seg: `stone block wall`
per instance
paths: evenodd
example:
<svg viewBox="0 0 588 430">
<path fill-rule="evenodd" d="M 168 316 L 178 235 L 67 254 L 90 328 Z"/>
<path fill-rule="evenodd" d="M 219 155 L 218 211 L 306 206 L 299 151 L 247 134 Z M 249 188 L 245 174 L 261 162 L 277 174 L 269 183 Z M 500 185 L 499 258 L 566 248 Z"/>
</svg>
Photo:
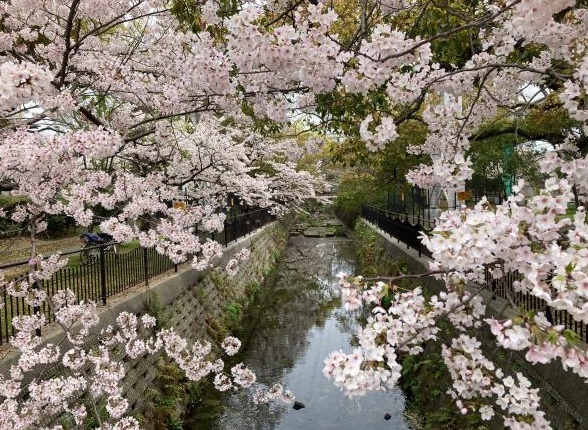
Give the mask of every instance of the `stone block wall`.
<svg viewBox="0 0 588 430">
<path fill-rule="evenodd" d="M 173 327 L 175 332 L 192 342 L 199 340 L 215 341 L 215 322 L 222 318 L 228 305 L 246 300 L 247 287 L 253 284 L 261 284 L 268 273 L 274 265 L 279 254 L 285 245 L 287 236 L 287 230 L 278 223 L 273 223 L 245 238 L 229 245 L 222 257 L 214 262 L 217 269 L 201 272 L 189 269 L 168 280 L 164 280 L 150 287 L 148 292 L 141 293 L 144 307 L 149 298 L 156 301 L 161 313 L 158 317 L 163 319 L 165 326 Z M 142 402 L 146 389 L 152 386 L 157 375 L 156 365 L 158 357 L 142 358 L 133 363 L 125 379 L 126 396 L 134 412 L 142 412 L 146 406 Z M 223 269 L 234 254 L 244 248 L 249 248 L 251 252 L 250 258 L 241 264 L 236 275 L 229 277 Z"/>
<path fill-rule="evenodd" d="M 249 287 L 253 284 L 261 285 L 265 277 L 273 267 L 287 240 L 287 227 L 278 222 L 274 222 L 230 244 L 226 247 L 222 256 L 214 261 L 215 268 L 202 272 L 186 267 L 178 272 L 162 276 L 150 282 L 149 286 L 138 286 L 119 297 L 113 297 L 106 306 L 97 308 L 100 318 L 100 325 L 95 328 L 96 332 L 113 323 L 120 312 L 125 311 L 140 315 L 158 309 L 156 317 L 167 327 L 173 327 L 177 333 L 192 342 L 198 340 L 214 340 L 214 330 L 211 331 L 211 322 L 221 319 L 229 304 L 244 302 Z M 124 390 L 132 413 L 142 413 L 145 409 L 145 393 L 154 386 L 158 373 L 158 356 L 146 356 L 133 361 L 127 364 L 127 374 L 124 381 Z M 224 270 L 228 261 L 242 248 L 249 248 L 251 254 L 248 260 L 241 263 L 237 274 L 230 278 Z M 45 342 L 58 343 L 64 334 L 54 327 L 43 328 Z M 10 366 L 18 357 L 12 352 L 7 354 L 0 363 L 0 374 L 8 375 Z M 62 372 L 61 366 L 57 366 L 49 372 L 53 374 Z M 67 347 L 67 342 L 62 342 L 63 349 Z"/>
</svg>

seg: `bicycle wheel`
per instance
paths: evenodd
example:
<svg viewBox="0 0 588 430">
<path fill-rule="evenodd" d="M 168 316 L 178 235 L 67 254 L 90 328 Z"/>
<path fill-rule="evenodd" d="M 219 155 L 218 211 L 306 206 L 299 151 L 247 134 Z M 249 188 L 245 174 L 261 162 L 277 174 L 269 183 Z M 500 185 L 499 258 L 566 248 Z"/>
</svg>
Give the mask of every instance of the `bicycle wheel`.
<svg viewBox="0 0 588 430">
<path fill-rule="evenodd" d="M 85 249 L 80 250 L 80 262 L 85 265 L 93 264 L 98 261 L 99 255 L 99 250 L 96 248 L 89 248 Z"/>
</svg>

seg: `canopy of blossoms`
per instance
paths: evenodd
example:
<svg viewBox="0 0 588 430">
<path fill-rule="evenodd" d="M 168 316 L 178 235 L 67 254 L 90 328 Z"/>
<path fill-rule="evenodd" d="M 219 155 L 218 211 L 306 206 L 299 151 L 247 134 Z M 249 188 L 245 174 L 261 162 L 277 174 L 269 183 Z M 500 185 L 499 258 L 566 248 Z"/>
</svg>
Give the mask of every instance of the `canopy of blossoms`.
<svg viewBox="0 0 588 430">
<path fill-rule="evenodd" d="M 566 144 L 549 155 L 541 166 L 548 178 L 534 196 L 517 193 L 501 206 L 480 205 L 442 215 L 432 236 L 423 239 L 434 255 L 431 271 L 446 281 L 447 291 L 426 301 L 419 289 L 396 295 L 390 308 L 375 307 L 354 354 L 333 353 L 324 371 L 352 395 L 391 385 L 399 377 L 398 353 L 420 353 L 419 343 L 436 337 L 438 318 L 447 317 L 459 329 L 489 324 L 500 346 L 525 351 L 529 362 L 557 361 L 584 378 L 588 378 L 587 350 L 539 314 L 515 320 L 484 320 L 481 300 L 462 286 L 481 282 L 485 266 L 496 276 L 515 268 L 524 276 L 516 288 L 541 298 L 555 309 L 566 309 L 577 321 L 588 322 L 588 231 L 582 206 L 573 217 L 564 216 L 571 201 L 584 201 L 588 192 L 588 161 L 582 153 L 570 151 L 586 133 L 588 70 L 588 12 L 584 2 L 571 0 L 519 0 L 448 2 L 448 9 L 461 23 L 431 36 L 414 35 L 404 18 L 418 16 L 429 4 L 415 0 L 358 0 L 356 28 L 340 31 L 347 17 L 338 15 L 332 1 L 191 1 L 197 26 L 182 24 L 170 10 L 173 2 L 148 0 L 7 0 L 0 3 L 0 180 L 4 188 L 27 200 L 5 216 L 41 232 L 46 214 L 67 214 L 82 226 L 96 222 L 119 241 L 139 240 L 143 246 L 154 246 L 179 262 L 194 254 L 194 267 L 205 267 L 216 247 L 202 242 L 187 229 L 196 224 L 209 231 L 222 229 L 223 215 L 218 211 L 232 194 L 244 203 L 283 212 L 312 196 L 318 181 L 295 168 L 299 149 L 294 141 L 270 139 L 252 131 L 262 121 L 285 123 L 314 115 L 323 94 L 368 97 L 376 93 L 391 107 L 385 111 L 365 114 L 359 124 L 359 136 L 371 150 L 394 144 L 397 124 L 416 115 L 429 126 L 428 140 L 411 151 L 432 155 L 431 163 L 416 167 L 407 177 L 414 184 L 455 188 L 471 175 L 468 136 L 501 113 L 524 108 L 520 95 L 530 85 L 554 90 L 561 106 L 579 123 Z M 14 342 L 24 355 L 8 379 L 0 380 L 0 428 L 30 428 L 38 422 L 37 408 L 63 409 L 83 419 L 87 412 L 73 399 L 88 388 L 96 398 L 108 397 L 110 418 L 102 428 L 134 428 L 138 423 L 124 416 L 125 404 L 116 388 L 124 369 L 111 361 L 106 350 L 89 357 L 80 349 L 65 351 L 50 345 L 39 351 L 35 330 L 42 322 L 38 316 L 14 321 L 20 331 Z M 507 428 L 550 428 L 538 406 L 538 394 L 523 376 L 507 377 L 480 352 L 478 340 L 464 333 L 445 346 L 444 359 L 455 381 L 451 392 L 463 413 L 479 412 L 485 420 L 500 413 Z M 190 374 L 197 373 L 207 348 L 190 350 L 169 331 L 141 344 L 132 332 L 138 323 L 123 317 L 113 337 L 127 345 L 130 356 L 162 348 Z M 100 374 L 105 385 L 94 385 L 82 376 L 37 381 L 28 388 L 32 396 L 22 404 L 16 399 L 33 364 L 64 362 L 74 370 L 91 363 L 109 374 Z M 371 284 L 360 278 L 341 277 L 352 308 L 364 300 L 373 305 L 396 288 L 393 282 Z M 436 61 L 432 44 L 463 33 L 476 40 L 466 61 L 449 65 Z M 66 334 L 72 318 L 84 321 L 81 338 L 94 321 L 93 311 L 62 296 L 53 306 L 62 310 Z M 178 195 L 187 195 L 192 203 L 185 212 L 168 204 Z M 46 276 L 61 263 L 50 258 L 35 276 Z M 232 373 L 233 383 L 252 380 L 238 369 Z M 216 364 L 206 364 L 207 374 L 220 369 Z"/>
</svg>

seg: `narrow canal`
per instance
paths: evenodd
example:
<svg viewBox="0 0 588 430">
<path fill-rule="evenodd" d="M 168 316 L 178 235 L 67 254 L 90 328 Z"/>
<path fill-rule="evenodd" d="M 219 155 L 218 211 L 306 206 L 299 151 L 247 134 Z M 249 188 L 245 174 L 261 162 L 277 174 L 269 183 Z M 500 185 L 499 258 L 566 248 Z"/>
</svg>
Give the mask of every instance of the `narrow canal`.
<svg viewBox="0 0 588 430">
<path fill-rule="evenodd" d="M 352 350 L 352 337 L 356 330 L 355 317 L 342 308 L 336 274 L 342 271 L 354 272 L 352 241 L 341 238 L 316 238 L 292 237 L 277 269 L 262 287 L 258 298 L 251 310 L 250 326 L 240 335 L 246 339 L 245 347 L 238 358 L 256 373 L 259 382 L 268 386 L 279 382 L 296 394 L 296 400 L 305 404 L 304 408 L 296 410 L 290 404 L 255 405 L 248 392 L 238 392 L 218 398 L 206 398 L 185 428 L 195 430 L 312 430 L 325 429 L 348 430 L 367 429 L 372 430 L 385 429 L 404 430 L 408 428 L 403 415 L 404 399 L 401 390 L 371 393 L 362 398 L 349 399 L 322 375 L 323 361 L 331 351 L 342 349 L 346 352 Z"/>
</svg>

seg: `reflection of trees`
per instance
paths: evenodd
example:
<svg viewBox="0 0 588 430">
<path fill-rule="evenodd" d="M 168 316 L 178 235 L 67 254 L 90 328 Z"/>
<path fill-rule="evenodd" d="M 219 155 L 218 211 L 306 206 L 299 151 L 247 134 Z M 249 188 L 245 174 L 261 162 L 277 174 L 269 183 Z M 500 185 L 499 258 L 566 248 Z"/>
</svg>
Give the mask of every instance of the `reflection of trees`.
<svg viewBox="0 0 588 430">
<path fill-rule="evenodd" d="M 249 333 L 242 333 L 248 339 L 245 348 L 239 359 L 256 372 L 260 383 L 270 385 L 281 380 L 286 373 L 306 352 L 308 344 L 308 333 L 315 326 L 322 327 L 333 310 L 339 306 L 340 300 L 335 275 L 342 270 L 349 270 L 349 265 L 342 261 L 340 240 L 297 238 L 292 238 L 286 250 L 278 269 L 262 288 L 256 301 L 251 305 L 249 321 L 252 325 Z M 225 430 L 238 429 L 275 429 L 289 406 L 277 405 L 254 405 L 248 393 L 236 393 L 225 400 L 225 412 L 217 425 L 213 427 Z"/>
<path fill-rule="evenodd" d="M 258 377 L 262 380 L 267 377 L 270 383 L 286 368 L 291 368 L 296 360 L 306 351 L 308 331 L 318 323 L 322 325 L 334 307 L 339 304 L 338 293 L 332 286 L 335 281 L 333 270 L 334 264 L 339 258 L 338 248 L 335 242 L 324 240 L 293 238 L 285 252 L 283 262 L 272 280 L 263 287 L 263 293 L 255 304 L 260 310 L 253 334 L 247 347 L 247 361 L 249 365 L 258 369 Z"/>
<path fill-rule="evenodd" d="M 334 315 L 337 322 L 337 326 L 341 332 L 346 333 L 351 333 L 355 334 L 357 332 L 358 324 L 357 320 L 360 314 L 358 311 L 352 312 L 346 311 L 343 309 L 339 309 Z M 352 336 L 355 338 L 355 335 Z"/>
</svg>

